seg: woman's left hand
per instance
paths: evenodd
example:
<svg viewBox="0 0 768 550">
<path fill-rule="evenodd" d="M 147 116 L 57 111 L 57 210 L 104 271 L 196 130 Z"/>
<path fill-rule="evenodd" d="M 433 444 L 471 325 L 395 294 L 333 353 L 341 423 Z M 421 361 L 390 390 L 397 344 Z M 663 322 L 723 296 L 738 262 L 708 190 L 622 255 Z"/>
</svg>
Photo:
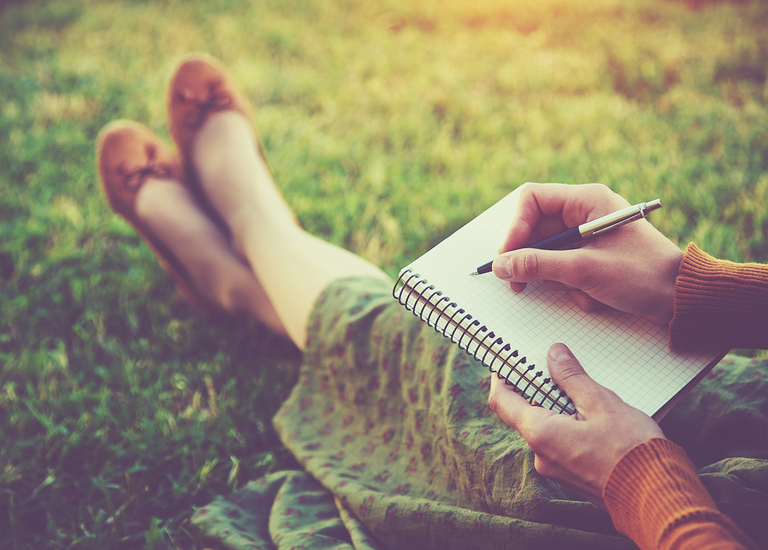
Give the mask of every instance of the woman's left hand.
<svg viewBox="0 0 768 550">
<path fill-rule="evenodd" d="M 575 415 L 569 416 L 531 405 L 502 380 L 493 374 L 489 400 L 489 405 L 506 423 L 517 430 L 528 443 L 535 456 L 535 467 L 538 473 L 555 481 L 566 489 L 574 490 L 595 504 L 604 508 L 603 489 L 612 470 L 622 456 L 633 447 L 656 437 L 664 437 L 660 428 L 650 417 L 627 404 L 612 391 L 594 382 L 564 344 L 555 344 L 549 348 L 548 363 L 551 377 L 572 399 L 578 411 Z"/>
</svg>

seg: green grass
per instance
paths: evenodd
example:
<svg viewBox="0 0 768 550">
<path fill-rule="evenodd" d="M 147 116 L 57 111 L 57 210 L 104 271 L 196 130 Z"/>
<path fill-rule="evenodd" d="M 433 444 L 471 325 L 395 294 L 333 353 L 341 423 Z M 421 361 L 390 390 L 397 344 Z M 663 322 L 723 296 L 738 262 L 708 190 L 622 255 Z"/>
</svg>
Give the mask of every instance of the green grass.
<svg viewBox="0 0 768 550">
<path fill-rule="evenodd" d="M 665 207 L 652 221 L 681 246 L 692 240 L 714 255 L 733 260 L 768 261 L 768 3 L 755 1 L 569 0 L 385 0 L 378 3 L 346 0 L 31 1 L 0 4 L 0 498 L 0 547 L 13 549 L 204 548 L 206 543 L 186 522 L 192 509 L 269 471 L 295 466 L 272 430 L 270 418 L 290 389 L 299 359 L 297 351 L 256 323 L 236 317 L 217 324 L 202 318 L 180 298 L 145 244 L 106 205 L 95 176 L 93 150 L 97 131 L 113 118 L 133 118 L 165 135 L 165 85 L 174 61 L 187 51 L 207 51 L 225 62 L 256 106 L 259 131 L 278 182 L 306 229 L 362 254 L 392 273 L 524 181 L 604 182 L 634 202 L 660 197 Z"/>
</svg>

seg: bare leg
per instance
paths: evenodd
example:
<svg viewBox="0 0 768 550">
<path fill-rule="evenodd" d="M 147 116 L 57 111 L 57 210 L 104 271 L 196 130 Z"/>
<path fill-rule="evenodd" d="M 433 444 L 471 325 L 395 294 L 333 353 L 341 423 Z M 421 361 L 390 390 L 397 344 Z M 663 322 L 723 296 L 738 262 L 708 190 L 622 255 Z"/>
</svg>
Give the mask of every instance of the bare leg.
<svg viewBox="0 0 768 550">
<path fill-rule="evenodd" d="M 265 292 L 249 268 L 234 254 L 226 237 L 216 225 L 199 209 L 187 189 L 175 181 L 150 179 L 144 183 L 137 197 L 136 208 L 137 215 L 162 242 L 169 246 L 176 256 L 184 265 L 194 280 L 195 288 L 209 300 L 230 312 L 241 310 L 248 311 L 279 334 L 288 335 Z"/>
<path fill-rule="evenodd" d="M 305 346 L 309 316 L 319 294 L 332 282 L 342 277 L 367 276 L 389 280 L 388 276 L 377 267 L 348 251 L 308 234 L 296 224 L 293 214 L 277 188 L 267 166 L 259 153 L 252 127 L 244 117 L 234 110 L 211 115 L 198 133 L 192 152 L 192 160 L 208 198 L 233 232 L 233 248 L 246 259 L 269 298 L 289 336 L 300 349 Z"/>
</svg>

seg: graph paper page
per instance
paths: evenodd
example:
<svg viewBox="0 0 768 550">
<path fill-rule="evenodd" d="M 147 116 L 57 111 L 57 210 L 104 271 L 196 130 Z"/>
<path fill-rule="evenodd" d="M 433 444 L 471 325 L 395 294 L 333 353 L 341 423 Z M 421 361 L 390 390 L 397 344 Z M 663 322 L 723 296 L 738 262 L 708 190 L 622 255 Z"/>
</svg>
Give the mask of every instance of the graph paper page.
<svg viewBox="0 0 768 550">
<path fill-rule="evenodd" d="M 529 284 L 524 292 L 516 293 L 492 274 L 469 276 L 475 269 L 495 257 L 516 210 L 518 194 L 517 189 L 407 267 L 424 279 L 525 356 L 540 369 L 546 371 L 546 355 L 551 343 L 562 342 L 569 347 L 593 379 L 616 392 L 624 401 L 652 416 L 704 369 L 720 357 L 709 354 L 681 354 L 671 352 L 668 347 L 668 329 L 638 316 L 622 313 L 609 308 L 596 312 L 586 313 L 579 309 L 565 293 L 548 290 L 543 283 Z"/>
</svg>

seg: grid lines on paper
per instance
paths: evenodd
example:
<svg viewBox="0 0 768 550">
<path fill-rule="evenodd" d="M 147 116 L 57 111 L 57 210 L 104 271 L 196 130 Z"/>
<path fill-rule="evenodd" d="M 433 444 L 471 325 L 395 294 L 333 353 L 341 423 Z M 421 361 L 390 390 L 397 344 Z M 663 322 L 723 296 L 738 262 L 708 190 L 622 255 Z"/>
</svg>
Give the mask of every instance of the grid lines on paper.
<svg viewBox="0 0 768 550">
<path fill-rule="evenodd" d="M 514 215 L 517 201 L 516 193 L 512 193 L 409 266 L 487 327 L 528 358 L 529 363 L 546 372 L 546 353 L 551 344 L 561 342 L 567 344 L 588 373 L 599 383 L 611 388 L 627 402 L 649 414 L 653 414 L 679 391 L 703 368 L 712 360 L 711 356 L 674 354 L 669 351 L 667 330 L 641 317 L 626 314 L 610 309 L 589 313 L 582 312 L 565 293 L 549 291 L 543 283 L 529 284 L 523 293 L 512 292 L 507 283 L 492 275 L 470 276 L 470 272 L 494 257 Z"/>
</svg>

